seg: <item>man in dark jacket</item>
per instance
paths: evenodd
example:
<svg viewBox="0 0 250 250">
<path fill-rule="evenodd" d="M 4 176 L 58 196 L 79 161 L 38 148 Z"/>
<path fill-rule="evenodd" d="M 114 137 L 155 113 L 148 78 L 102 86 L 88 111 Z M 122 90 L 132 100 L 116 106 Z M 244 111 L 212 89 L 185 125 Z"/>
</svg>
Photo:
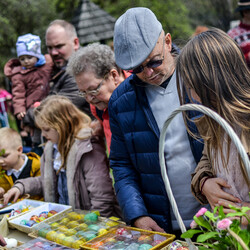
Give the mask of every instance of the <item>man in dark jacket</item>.
<svg viewBox="0 0 250 250">
<path fill-rule="evenodd" d="M 146 8 L 132 8 L 120 17 L 115 24 L 114 39 L 115 58 L 118 66 L 125 70 L 130 70 L 133 74 L 117 87 L 112 95 L 108 105 L 112 135 L 110 161 L 115 180 L 115 187 L 118 199 L 127 223 L 143 229 L 158 231 L 177 232 L 179 226 L 171 209 L 161 174 L 159 162 L 159 140 L 160 132 L 166 119 L 180 104 L 176 85 L 175 66 L 175 56 L 173 52 L 171 37 L 169 33 L 165 34 L 160 23 L 156 18 L 152 11 Z M 165 144 L 165 158 L 168 174 L 172 188 L 180 213 L 185 225 L 189 227 L 192 218 L 201 206 L 191 194 L 190 186 L 192 173 L 201 156 L 203 145 L 188 136 L 181 113 L 174 120 L 170 125 L 167 132 Z M 197 115 L 190 112 L 190 117 Z"/>
<path fill-rule="evenodd" d="M 90 110 L 89 105 L 84 98 L 79 96 L 78 92 L 78 88 L 74 78 L 67 73 L 66 74 L 66 69 L 67 63 L 70 57 L 80 46 L 76 31 L 73 25 L 63 20 L 55 20 L 49 24 L 46 33 L 46 45 L 49 53 L 54 63 L 54 69 L 52 77 L 50 84 L 50 90 L 49 95 L 57 94 L 62 95 L 67 97 L 80 109 L 90 115 Z"/>
</svg>

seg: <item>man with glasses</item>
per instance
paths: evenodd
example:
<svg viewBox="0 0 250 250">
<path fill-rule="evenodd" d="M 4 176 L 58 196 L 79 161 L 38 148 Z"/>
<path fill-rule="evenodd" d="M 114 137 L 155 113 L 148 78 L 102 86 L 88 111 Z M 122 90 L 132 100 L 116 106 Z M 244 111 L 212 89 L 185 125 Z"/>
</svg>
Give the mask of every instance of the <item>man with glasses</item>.
<svg viewBox="0 0 250 250">
<path fill-rule="evenodd" d="M 160 132 L 166 119 L 180 104 L 176 83 L 175 68 L 176 50 L 174 50 L 170 34 L 163 31 L 162 26 L 150 9 L 138 7 L 127 10 L 116 22 L 114 33 L 114 47 L 116 64 L 122 69 L 131 71 L 132 75 L 116 88 L 110 99 L 108 107 L 112 134 L 110 158 L 110 164 L 114 174 L 117 197 L 127 223 L 143 229 L 158 231 L 164 231 L 180 234 L 179 227 L 171 209 L 160 171 L 158 150 Z M 191 175 L 200 159 L 203 145 L 188 136 L 181 113 L 173 121 L 168 129 L 165 144 L 165 157 L 168 174 L 174 195 L 181 215 L 186 227 L 190 225 L 193 216 L 201 206 L 192 195 L 190 189 Z M 189 127 L 195 132 L 194 128 Z"/>
<path fill-rule="evenodd" d="M 108 111 L 108 105 L 110 97 L 118 85 L 126 78 L 130 75 L 128 72 L 123 71 L 115 64 L 114 53 L 108 45 L 94 43 L 79 49 L 76 53 L 74 53 L 69 61 L 67 68 L 67 72 L 75 77 L 79 90 L 79 95 L 86 99 L 86 101 L 90 103 L 91 111 L 101 124 L 101 132 L 104 132 L 107 144 L 108 151 L 110 151 L 111 135 Z"/>
</svg>

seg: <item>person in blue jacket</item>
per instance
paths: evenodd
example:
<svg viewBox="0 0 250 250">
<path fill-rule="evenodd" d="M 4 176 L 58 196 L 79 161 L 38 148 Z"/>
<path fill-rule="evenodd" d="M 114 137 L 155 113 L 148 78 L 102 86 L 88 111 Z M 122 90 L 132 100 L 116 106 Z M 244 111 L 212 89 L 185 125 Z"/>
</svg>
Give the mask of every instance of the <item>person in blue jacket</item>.
<svg viewBox="0 0 250 250">
<path fill-rule="evenodd" d="M 142 229 L 164 232 L 162 231 L 178 233 L 179 226 L 172 212 L 161 174 L 159 162 L 159 142 L 160 132 L 166 119 L 180 104 L 176 83 L 175 66 L 176 51 L 172 45 L 171 35 L 163 31 L 162 26 L 152 11 L 146 8 L 138 7 L 127 10 L 116 22 L 114 32 L 114 43 L 115 59 L 118 66 L 124 70 L 128 70 L 133 74 L 118 86 L 112 95 L 108 105 L 112 135 L 110 159 L 110 163 L 114 175 L 117 197 L 127 223 Z M 179 210 L 186 227 L 190 227 L 193 216 L 199 209 L 200 205 L 192 195 L 190 187 L 191 175 L 200 159 L 203 148 L 203 144 L 189 137 L 181 113 L 171 123 L 167 132 L 165 144 L 165 157 L 168 175 Z M 191 118 L 199 114 L 189 113 Z M 195 132 L 195 126 L 193 129 L 190 121 L 190 129 Z"/>
</svg>

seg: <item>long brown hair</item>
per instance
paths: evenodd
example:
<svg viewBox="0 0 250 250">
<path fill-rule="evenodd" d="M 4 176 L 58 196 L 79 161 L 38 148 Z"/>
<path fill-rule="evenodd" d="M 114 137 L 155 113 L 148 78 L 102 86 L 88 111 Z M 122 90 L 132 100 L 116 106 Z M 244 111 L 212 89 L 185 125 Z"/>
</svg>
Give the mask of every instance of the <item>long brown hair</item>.
<svg viewBox="0 0 250 250">
<path fill-rule="evenodd" d="M 215 111 L 229 123 L 234 128 L 239 128 L 241 132 L 249 138 L 250 126 L 250 73 L 243 54 L 237 43 L 233 40 L 224 32 L 218 29 L 213 28 L 198 35 L 188 42 L 182 50 L 177 62 L 176 70 L 178 87 L 187 92 L 190 88 L 194 90 L 201 100 L 201 103 Z M 224 131 L 218 124 L 218 123 L 208 116 L 203 116 L 204 122 L 208 127 L 204 136 L 208 140 L 210 147 L 215 149 L 215 152 L 222 152 L 222 146 L 221 139 L 224 135 Z M 182 104 L 185 103 L 185 97 L 182 95 Z M 192 100 L 190 93 L 188 97 Z M 184 86 L 180 87 L 182 82 Z M 231 150 L 228 147 L 228 152 Z"/>
<path fill-rule="evenodd" d="M 75 138 L 81 139 L 85 138 L 78 138 L 77 133 L 83 128 L 89 127 L 91 120 L 89 116 L 79 110 L 68 98 L 61 96 L 57 95 L 53 95 L 48 97 L 40 103 L 42 104 L 36 108 L 34 112 L 36 125 L 39 127 L 39 124 L 45 124 L 50 127 L 54 129 L 58 132 L 59 136 L 58 146 L 58 150 L 61 155 L 61 165 L 60 170 L 62 167 L 66 168 L 66 160 L 71 147 L 74 142 Z"/>
</svg>

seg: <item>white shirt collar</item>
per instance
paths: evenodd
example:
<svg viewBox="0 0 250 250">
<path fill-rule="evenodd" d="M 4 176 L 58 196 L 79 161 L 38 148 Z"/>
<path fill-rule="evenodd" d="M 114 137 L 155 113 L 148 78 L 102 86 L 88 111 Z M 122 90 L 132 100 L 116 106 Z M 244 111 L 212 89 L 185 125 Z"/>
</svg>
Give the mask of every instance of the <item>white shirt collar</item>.
<svg viewBox="0 0 250 250">
<path fill-rule="evenodd" d="M 23 154 L 21 156 L 24 160 L 24 164 L 22 165 L 20 169 L 16 170 L 17 169 L 10 169 L 6 171 L 6 174 L 9 176 L 13 174 L 14 174 L 14 175 L 18 180 L 18 178 L 25 167 L 28 161 L 28 159 L 27 155 Z"/>
</svg>

